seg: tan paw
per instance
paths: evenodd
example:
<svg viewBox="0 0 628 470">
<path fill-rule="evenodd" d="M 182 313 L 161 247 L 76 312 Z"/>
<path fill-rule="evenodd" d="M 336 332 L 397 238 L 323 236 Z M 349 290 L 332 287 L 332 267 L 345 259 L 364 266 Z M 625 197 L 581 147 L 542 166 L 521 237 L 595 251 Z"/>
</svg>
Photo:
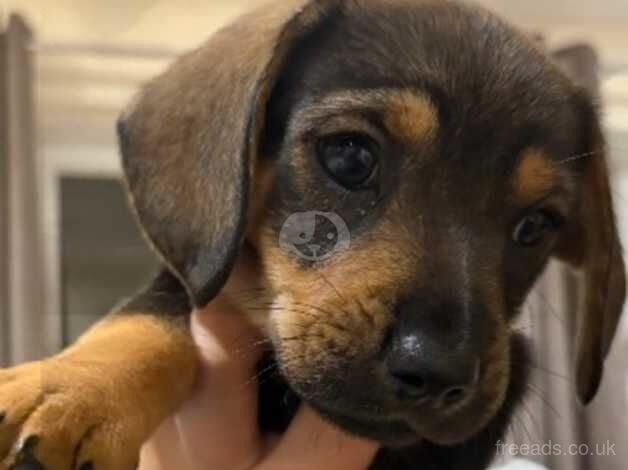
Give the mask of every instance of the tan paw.
<svg viewBox="0 0 628 470">
<path fill-rule="evenodd" d="M 98 361 L 82 362 L 66 358 L 56 358 L 50 360 L 29 364 L 13 369 L 0 371 L 0 469 L 21 470 L 132 470 L 137 467 L 139 450 L 149 430 L 141 409 L 137 404 L 137 384 L 128 386 L 130 381 L 136 378 L 112 369 L 110 365 Z"/>
</svg>

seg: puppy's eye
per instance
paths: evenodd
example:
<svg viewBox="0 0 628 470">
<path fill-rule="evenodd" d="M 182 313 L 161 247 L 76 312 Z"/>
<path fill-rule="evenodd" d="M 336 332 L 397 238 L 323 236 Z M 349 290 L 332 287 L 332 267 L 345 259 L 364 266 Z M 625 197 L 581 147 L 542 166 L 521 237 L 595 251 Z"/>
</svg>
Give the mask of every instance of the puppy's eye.
<svg viewBox="0 0 628 470">
<path fill-rule="evenodd" d="M 515 242 L 523 246 L 529 247 L 537 245 L 542 242 L 549 233 L 559 227 L 560 223 L 559 219 L 555 216 L 548 212 L 543 210 L 538 210 L 524 216 L 519 222 L 516 227 L 513 236 Z"/>
<path fill-rule="evenodd" d="M 319 161 L 327 173 L 337 182 L 346 188 L 352 190 L 364 188 L 366 184 L 374 173 L 378 165 L 378 156 L 379 146 L 368 136 L 357 134 L 340 134 L 322 138 L 318 141 L 317 152 Z"/>
</svg>

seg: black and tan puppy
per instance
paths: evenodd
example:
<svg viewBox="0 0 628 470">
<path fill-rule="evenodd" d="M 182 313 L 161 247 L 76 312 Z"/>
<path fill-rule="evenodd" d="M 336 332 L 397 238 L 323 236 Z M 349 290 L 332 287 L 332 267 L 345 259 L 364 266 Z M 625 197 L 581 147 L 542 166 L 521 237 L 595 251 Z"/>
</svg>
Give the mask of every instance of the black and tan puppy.
<svg viewBox="0 0 628 470">
<path fill-rule="evenodd" d="M 184 400 L 195 378 L 196 352 L 186 326 L 191 306 L 205 307 L 222 289 L 228 278 L 247 272 L 237 284 L 243 289 L 258 289 L 268 306 L 266 314 L 250 308 L 238 292 L 223 291 L 272 338 L 275 358 L 291 391 L 345 430 L 382 442 L 374 469 L 466 470 L 485 469 L 526 384 L 526 346 L 510 327 L 525 297 L 551 257 L 563 259 L 582 270 L 586 288 L 577 328 L 576 384 L 585 403 L 595 395 L 624 300 L 624 264 L 615 224 L 600 124 L 591 100 L 556 68 L 526 37 L 484 10 L 443 0 L 283 0 L 235 22 L 147 85 L 119 122 L 121 149 L 132 206 L 148 239 L 163 261 L 164 270 L 149 287 L 56 358 L 0 372 L 0 456 L 6 467 L 67 470 L 91 463 L 96 470 L 132 470 L 137 463 L 138 449 L 159 423 Z"/>
</svg>

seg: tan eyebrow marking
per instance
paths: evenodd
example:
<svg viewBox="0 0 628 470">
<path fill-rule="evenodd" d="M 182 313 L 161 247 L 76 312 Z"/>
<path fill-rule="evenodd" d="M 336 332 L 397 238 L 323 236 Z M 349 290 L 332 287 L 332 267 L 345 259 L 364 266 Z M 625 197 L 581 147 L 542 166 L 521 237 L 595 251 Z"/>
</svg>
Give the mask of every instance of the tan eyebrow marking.
<svg viewBox="0 0 628 470">
<path fill-rule="evenodd" d="M 512 184 L 513 190 L 513 197 L 516 202 L 522 205 L 529 205 L 540 199 L 547 194 L 562 181 L 562 172 L 552 161 L 543 150 L 532 147 L 528 147 L 521 153 L 518 166 L 513 176 Z"/>
<path fill-rule="evenodd" d="M 430 141 L 434 138 L 439 127 L 438 112 L 430 98 L 426 95 L 418 91 L 405 90 L 392 95 L 387 106 L 384 122 L 390 133 L 411 145 L 420 145 Z"/>
<path fill-rule="evenodd" d="M 382 131 L 411 146 L 418 146 L 427 144 L 435 137 L 439 127 L 438 110 L 429 95 L 419 90 L 395 88 L 379 88 L 370 90 L 345 90 L 317 97 L 300 109 L 296 114 L 290 129 L 291 133 L 304 133 L 314 127 L 321 131 L 333 132 L 347 127 L 372 133 L 377 137 L 384 138 Z M 364 112 L 375 112 L 382 119 L 375 123 L 364 117 Z"/>
</svg>

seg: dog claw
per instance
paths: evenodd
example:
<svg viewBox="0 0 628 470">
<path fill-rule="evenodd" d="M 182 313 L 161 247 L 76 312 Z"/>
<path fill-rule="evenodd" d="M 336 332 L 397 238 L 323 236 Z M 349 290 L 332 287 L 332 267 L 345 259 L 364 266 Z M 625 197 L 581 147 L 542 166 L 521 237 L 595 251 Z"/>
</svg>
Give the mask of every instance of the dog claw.
<svg viewBox="0 0 628 470">
<path fill-rule="evenodd" d="M 38 436 L 34 435 L 23 440 L 18 446 L 15 462 L 10 468 L 10 470 L 46 470 L 44 466 L 34 457 L 32 452 L 39 443 L 40 439 Z"/>
<path fill-rule="evenodd" d="M 0 423 L 1 425 L 4 420 L 5 420 L 6 416 L 6 412 L 2 411 L 0 411 Z"/>
<path fill-rule="evenodd" d="M 32 435 L 22 441 L 18 446 L 18 455 L 31 454 L 35 447 L 39 444 L 40 438 L 36 435 Z"/>
</svg>

